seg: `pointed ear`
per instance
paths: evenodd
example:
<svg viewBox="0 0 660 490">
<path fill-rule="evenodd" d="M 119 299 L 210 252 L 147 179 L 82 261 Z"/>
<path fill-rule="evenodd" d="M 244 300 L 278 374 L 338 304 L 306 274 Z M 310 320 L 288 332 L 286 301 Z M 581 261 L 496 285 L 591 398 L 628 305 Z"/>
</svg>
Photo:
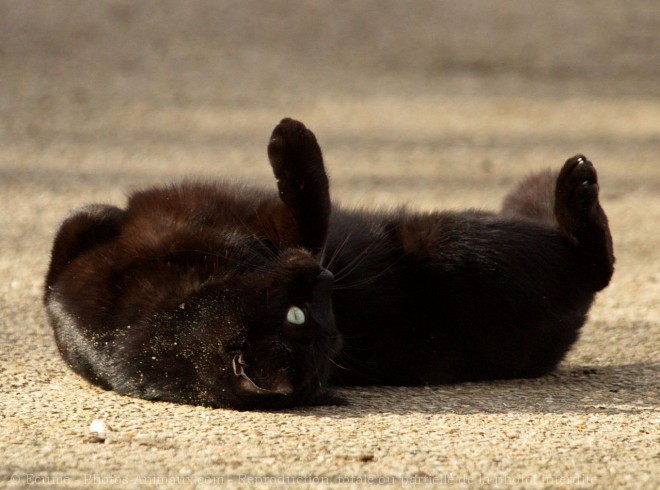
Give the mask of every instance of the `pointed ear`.
<svg viewBox="0 0 660 490">
<path fill-rule="evenodd" d="M 107 205 L 90 205 L 76 211 L 63 222 L 55 238 L 51 254 L 51 260 L 46 279 L 46 295 L 48 295 L 48 286 L 52 286 L 63 270 L 77 257 L 86 251 L 119 235 L 124 211 L 116 207 Z"/>
<path fill-rule="evenodd" d="M 331 206 L 330 202 L 328 180 L 324 167 L 322 153 L 315 136 L 303 123 L 288 118 L 283 120 L 274 128 L 268 147 L 268 155 L 277 183 L 279 194 L 283 208 L 281 212 L 289 215 L 290 219 L 279 220 L 281 222 L 292 223 L 296 230 L 278 230 L 281 236 L 296 236 L 295 243 L 289 244 L 303 247 L 316 254 L 322 249 L 326 239 Z"/>
</svg>

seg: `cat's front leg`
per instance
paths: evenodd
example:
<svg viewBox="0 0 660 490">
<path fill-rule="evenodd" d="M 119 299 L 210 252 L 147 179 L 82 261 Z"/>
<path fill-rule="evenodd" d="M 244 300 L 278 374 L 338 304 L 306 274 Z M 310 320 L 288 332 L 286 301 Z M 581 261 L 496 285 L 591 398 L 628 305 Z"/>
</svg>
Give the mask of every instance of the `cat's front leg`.
<svg viewBox="0 0 660 490">
<path fill-rule="evenodd" d="M 268 147 L 268 156 L 276 178 L 280 198 L 284 206 L 278 210 L 287 216 L 276 217 L 279 235 L 285 238 L 285 245 L 301 246 L 315 253 L 319 252 L 325 243 L 331 206 L 329 197 L 328 180 L 324 167 L 322 154 L 314 134 L 300 122 L 286 117 L 274 128 Z M 296 229 L 289 229 L 292 225 Z"/>
</svg>

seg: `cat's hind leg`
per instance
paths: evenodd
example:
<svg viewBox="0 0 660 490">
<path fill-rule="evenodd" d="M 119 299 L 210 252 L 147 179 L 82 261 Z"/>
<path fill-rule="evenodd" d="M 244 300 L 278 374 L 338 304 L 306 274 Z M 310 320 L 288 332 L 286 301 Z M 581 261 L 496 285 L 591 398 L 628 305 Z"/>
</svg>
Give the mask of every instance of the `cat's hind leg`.
<svg viewBox="0 0 660 490">
<path fill-rule="evenodd" d="M 599 187 L 596 169 L 590 161 L 582 155 L 578 155 L 566 161 L 556 180 L 554 210 L 559 229 L 562 233 L 576 245 L 584 263 L 587 265 L 590 278 L 596 290 L 601 290 L 608 285 L 614 270 L 614 260 L 612 240 L 607 218 L 599 202 Z"/>
<path fill-rule="evenodd" d="M 114 206 L 96 204 L 87 206 L 77 211 L 66 219 L 61 226 L 55 238 L 51 254 L 51 260 L 46 279 L 46 300 L 52 286 L 66 266 L 77 257 L 86 251 L 119 235 L 124 211 Z"/>
<path fill-rule="evenodd" d="M 588 267 L 590 278 L 596 291 L 606 287 L 613 273 L 614 258 L 611 238 L 607 218 L 599 202 L 598 196 L 599 190 L 597 175 L 594 165 L 581 154 L 567 160 L 559 173 L 548 170 L 533 175 L 525 179 L 505 198 L 501 215 L 506 217 L 528 219 L 556 228 L 576 246 L 584 262 Z"/>
<path fill-rule="evenodd" d="M 317 254 L 325 243 L 331 206 L 330 201 L 327 176 L 324 168 L 321 150 L 313 133 L 300 122 L 286 117 L 274 129 L 268 147 L 268 155 L 277 183 L 280 198 L 285 207 L 277 210 L 284 215 L 275 217 L 281 222 L 277 226 L 279 235 L 284 239 L 283 245 L 301 246 Z"/>
</svg>

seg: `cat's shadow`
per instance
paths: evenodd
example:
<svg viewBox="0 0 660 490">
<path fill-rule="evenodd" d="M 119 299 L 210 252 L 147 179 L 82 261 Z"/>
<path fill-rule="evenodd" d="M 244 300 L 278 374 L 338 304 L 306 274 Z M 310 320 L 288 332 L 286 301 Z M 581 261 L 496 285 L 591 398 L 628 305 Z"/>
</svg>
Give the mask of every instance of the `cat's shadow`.
<svg viewBox="0 0 660 490">
<path fill-rule="evenodd" d="M 292 414 L 307 416 L 342 418 L 359 418 L 374 414 L 392 414 L 403 415 L 413 413 L 436 414 L 462 414 L 535 413 L 568 413 L 635 414 L 660 408 L 660 390 L 657 385 L 660 363 L 644 363 L 604 366 L 568 366 L 550 375 L 536 379 L 499 381 L 423 387 L 361 387 L 337 389 L 337 393 L 349 403 L 344 406 L 327 406 L 298 408 L 286 411 Z"/>
</svg>

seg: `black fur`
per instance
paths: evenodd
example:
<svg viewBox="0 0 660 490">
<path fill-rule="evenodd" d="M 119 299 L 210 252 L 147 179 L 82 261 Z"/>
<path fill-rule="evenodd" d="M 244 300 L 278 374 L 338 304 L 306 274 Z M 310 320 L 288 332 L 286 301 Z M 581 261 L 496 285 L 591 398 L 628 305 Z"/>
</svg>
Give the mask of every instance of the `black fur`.
<svg viewBox="0 0 660 490">
<path fill-rule="evenodd" d="M 380 384 L 415 385 L 540 376 L 554 369 L 577 338 L 596 292 L 607 286 L 613 271 L 612 243 L 605 214 L 599 204 L 596 170 L 583 155 L 569 159 L 557 175 L 547 171 L 524 181 L 506 199 L 502 212 L 426 213 L 345 211 L 331 206 L 321 152 L 313 134 L 302 123 L 286 118 L 275 129 L 267 149 L 280 195 L 226 184 L 187 183 L 139 192 L 131 196 L 126 209 L 99 205 L 83 208 L 65 221 L 55 239 L 44 298 L 60 351 L 73 370 L 102 387 L 142 398 L 245 409 L 340 402 L 328 389 L 328 385 Z"/>
</svg>

